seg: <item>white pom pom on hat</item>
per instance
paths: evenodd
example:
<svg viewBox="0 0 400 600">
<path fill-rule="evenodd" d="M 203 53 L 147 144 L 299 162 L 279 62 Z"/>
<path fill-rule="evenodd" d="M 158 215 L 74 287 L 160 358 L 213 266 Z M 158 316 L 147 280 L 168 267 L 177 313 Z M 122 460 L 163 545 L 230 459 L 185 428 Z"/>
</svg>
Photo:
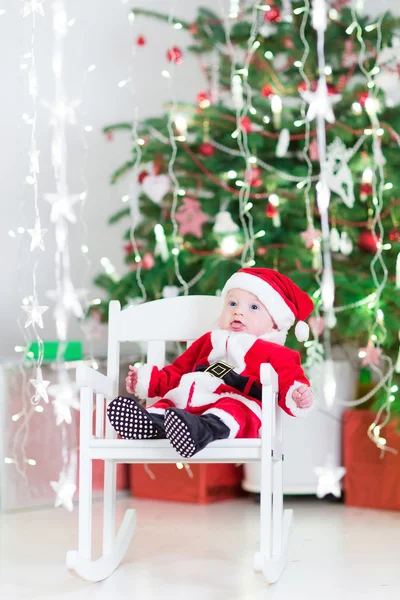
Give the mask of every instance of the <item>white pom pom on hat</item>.
<svg viewBox="0 0 400 600">
<path fill-rule="evenodd" d="M 308 340 L 310 331 L 309 327 L 307 323 L 303 321 L 299 321 L 296 323 L 295 330 L 295 335 L 298 341 L 300 342 L 304 342 Z"/>
<path fill-rule="evenodd" d="M 309 334 L 309 327 L 305 321 L 314 309 L 313 303 L 310 297 L 291 280 L 287 277 L 271 269 L 265 268 L 243 268 L 229 278 L 222 291 L 221 296 L 225 297 L 229 290 L 237 288 L 251 292 L 260 300 L 270 313 L 279 330 L 287 330 L 298 320 L 295 329 L 296 338 L 301 342 L 307 341 Z"/>
</svg>

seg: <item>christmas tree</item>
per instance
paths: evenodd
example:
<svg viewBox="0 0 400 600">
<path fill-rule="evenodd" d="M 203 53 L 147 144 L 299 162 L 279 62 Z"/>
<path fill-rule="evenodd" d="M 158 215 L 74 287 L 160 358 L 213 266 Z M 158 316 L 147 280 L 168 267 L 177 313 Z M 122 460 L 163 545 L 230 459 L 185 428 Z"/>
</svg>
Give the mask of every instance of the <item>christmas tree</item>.
<svg viewBox="0 0 400 600">
<path fill-rule="evenodd" d="M 400 22 L 388 12 L 372 21 L 343 0 L 338 0 L 330 6 L 325 34 L 325 75 L 329 93 L 325 109 L 327 150 L 326 170 L 331 196 L 329 207 L 330 247 L 335 285 L 334 317 L 324 322 L 321 299 L 322 247 L 320 216 L 316 197 L 321 166 L 318 154 L 317 131 L 313 113 L 318 97 L 318 71 L 317 38 L 309 2 L 276 1 L 272 3 L 257 2 L 241 12 L 239 2 L 230 2 L 230 13 L 223 18 L 201 7 L 194 22 L 188 23 L 174 17 L 172 23 L 189 31 L 194 41 L 189 48 L 159 46 L 167 55 L 171 71 L 179 68 L 187 52 L 198 53 L 206 64 L 209 87 L 199 92 L 192 105 L 176 103 L 167 106 L 165 114 L 139 123 L 117 123 L 103 129 L 110 139 L 118 132 L 132 136 L 132 156 L 112 174 L 111 183 L 129 177 L 131 192 L 127 206 L 110 217 L 110 224 L 126 218 L 125 253 L 126 273 L 118 279 L 105 272 L 95 279 L 108 298 L 95 308 L 106 319 L 109 300 L 118 299 L 122 305 L 180 294 L 216 294 L 230 275 L 243 265 L 275 268 L 288 276 L 313 297 L 317 312 L 310 324 L 316 339 L 329 325 L 333 343 L 355 342 L 359 347 L 363 365 L 378 365 L 382 350 L 394 363 L 398 356 L 400 305 L 398 289 L 400 285 L 400 199 L 396 196 L 399 183 L 400 108 L 394 95 L 400 72 L 400 42 L 394 33 Z M 135 16 L 144 15 L 172 24 L 169 16 L 135 8 Z M 293 337 L 287 343 L 295 348 Z"/>
</svg>

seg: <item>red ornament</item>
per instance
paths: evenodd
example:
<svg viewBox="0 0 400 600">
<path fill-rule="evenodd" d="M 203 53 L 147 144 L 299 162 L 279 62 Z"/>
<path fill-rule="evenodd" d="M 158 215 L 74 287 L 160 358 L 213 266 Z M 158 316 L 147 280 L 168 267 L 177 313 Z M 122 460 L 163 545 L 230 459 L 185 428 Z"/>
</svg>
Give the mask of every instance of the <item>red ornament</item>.
<svg viewBox="0 0 400 600">
<path fill-rule="evenodd" d="M 241 125 L 241 127 L 246 133 L 250 133 L 252 130 L 252 123 L 249 117 L 246 116 L 242 118 L 240 123 Z"/>
<path fill-rule="evenodd" d="M 389 236 L 390 241 L 395 242 L 400 242 L 400 230 L 396 227 L 395 227 L 390 231 Z"/>
<path fill-rule="evenodd" d="M 328 94 L 331 95 L 339 93 L 339 91 L 337 87 L 331 83 L 327 83 Z"/>
<path fill-rule="evenodd" d="M 270 6 L 269 10 L 265 12 L 264 16 L 264 20 L 267 21 L 274 22 L 278 22 L 281 20 L 280 15 L 280 10 L 275 6 Z"/>
<path fill-rule="evenodd" d="M 360 193 L 365 197 L 371 195 L 373 192 L 373 188 L 371 184 L 369 183 L 365 183 L 360 186 Z"/>
<path fill-rule="evenodd" d="M 182 60 L 183 54 L 180 48 L 173 46 L 175 47 L 173 47 L 167 51 L 167 58 L 169 62 L 172 62 L 178 65 L 182 63 Z"/>
<path fill-rule="evenodd" d="M 277 216 L 279 212 L 278 208 L 272 204 L 270 203 L 269 202 L 266 208 L 266 216 L 270 218 L 273 218 Z"/>
<path fill-rule="evenodd" d="M 198 32 L 198 28 L 196 24 L 192 24 L 191 26 L 190 24 L 189 30 L 188 28 L 189 33 L 193 34 L 197 34 Z"/>
<path fill-rule="evenodd" d="M 261 90 L 261 94 L 263 97 L 267 97 L 267 98 L 274 94 L 274 92 L 271 86 L 269 85 L 264 85 Z"/>
<path fill-rule="evenodd" d="M 124 247 L 124 250 L 125 256 L 129 256 L 133 251 L 134 250 L 133 245 L 130 241 L 129 243 L 124 244 L 123 249 Z"/>
<path fill-rule="evenodd" d="M 211 104 L 211 95 L 207 92 L 200 91 L 197 95 L 196 99 L 197 103 L 201 109 L 208 108 Z"/>
<path fill-rule="evenodd" d="M 368 92 L 365 92 L 358 95 L 359 103 L 362 107 L 365 107 L 366 103 L 366 102 L 369 98 L 369 96 Z"/>
<path fill-rule="evenodd" d="M 204 143 L 200 144 L 199 149 L 200 154 L 201 154 L 206 157 L 210 157 L 214 155 L 215 153 L 215 149 L 213 145 L 207 142 L 202 142 Z"/>
<path fill-rule="evenodd" d="M 153 268 L 155 264 L 155 260 L 153 256 L 150 252 L 148 252 L 143 255 L 141 263 L 143 269 L 148 270 L 149 270 Z"/>
<path fill-rule="evenodd" d="M 128 242 L 123 245 L 124 252 L 126 257 L 130 256 L 134 251 L 134 246 L 132 242 Z M 138 250 L 142 249 L 145 245 L 142 241 L 138 240 L 136 242 L 136 246 Z"/>
<path fill-rule="evenodd" d="M 294 44 L 293 39 L 289 36 L 285 36 L 283 39 L 284 47 L 289 49 L 294 47 Z"/>
<path fill-rule="evenodd" d="M 136 44 L 139 46 L 144 46 L 146 43 L 146 38 L 145 40 L 144 36 L 140 35 L 140 37 L 139 35 L 136 41 Z"/>
<path fill-rule="evenodd" d="M 372 254 L 377 252 L 378 244 L 380 242 L 379 238 L 375 238 L 371 230 L 361 231 L 359 236 L 359 240 L 358 244 L 361 251 Z"/>
<path fill-rule="evenodd" d="M 261 178 L 262 172 L 262 171 L 259 167 L 256 167 L 252 168 L 250 173 L 248 176 L 248 180 L 251 186 L 253 187 L 257 187 L 261 186 L 263 182 Z"/>
<path fill-rule="evenodd" d="M 106 131 L 105 134 L 106 138 L 108 141 L 112 141 L 114 138 L 113 133 L 110 129 L 109 131 Z"/>
<path fill-rule="evenodd" d="M 304 81 L 302 81 L 298 86 L 298 92 L 301 93 L 302 93 L 308 90 L 307 83 Z"/>
<path fill-rule="evenodd" d="M 143 182 L 143 180 L 150 174 L 145 170 L 144 170 L 140 172 L 138 176 L 138 181 L 141 185 Z"/>
</svg>

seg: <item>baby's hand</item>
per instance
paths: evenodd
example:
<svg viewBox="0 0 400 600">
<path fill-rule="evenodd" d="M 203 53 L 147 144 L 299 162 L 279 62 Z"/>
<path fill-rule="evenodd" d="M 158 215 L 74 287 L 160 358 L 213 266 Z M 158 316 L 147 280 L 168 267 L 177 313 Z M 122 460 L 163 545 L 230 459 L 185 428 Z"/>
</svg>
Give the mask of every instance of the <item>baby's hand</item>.
<svg viewBox="0 0 400 600">
<path fill-rule="evenodd" d="M 138 378 L 138 372 L 137 368 L 131 365 L 129 365 L 129 372 L 127 377 L 126 378 L 126 388 L 127 392 L 133 394 L 135 390 L 137 384 Z"/>
<path fill-rule="evenodd" d="M 311 390 L 307 385 L 302 385 L 292 393 L 292 397 L 296 405 L 300 408 L 307 408 L 311 406 L 313 402 L 313 395 Z"/>
</svg>

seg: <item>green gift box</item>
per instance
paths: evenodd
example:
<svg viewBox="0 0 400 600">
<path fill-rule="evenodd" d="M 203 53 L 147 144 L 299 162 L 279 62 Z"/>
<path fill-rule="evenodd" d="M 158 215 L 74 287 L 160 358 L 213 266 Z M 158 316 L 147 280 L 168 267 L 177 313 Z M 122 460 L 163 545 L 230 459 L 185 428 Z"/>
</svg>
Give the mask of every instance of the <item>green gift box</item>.
<svg viewBox="0 0 400 600">
<path fill-rule="evenodd" d="M 82 345 L 81 341 L 69 341 L 65 342 L 55 341 L 43 341 L 43 362 L 51 362 L 60 359 L 66 361 L 75 361 L 82 360 Z M 32 342 L 27 351 L 25 357 L 27 361 L 38 359 L 39 350 L 39 346 L 38 342 Z"/>
</svg>

